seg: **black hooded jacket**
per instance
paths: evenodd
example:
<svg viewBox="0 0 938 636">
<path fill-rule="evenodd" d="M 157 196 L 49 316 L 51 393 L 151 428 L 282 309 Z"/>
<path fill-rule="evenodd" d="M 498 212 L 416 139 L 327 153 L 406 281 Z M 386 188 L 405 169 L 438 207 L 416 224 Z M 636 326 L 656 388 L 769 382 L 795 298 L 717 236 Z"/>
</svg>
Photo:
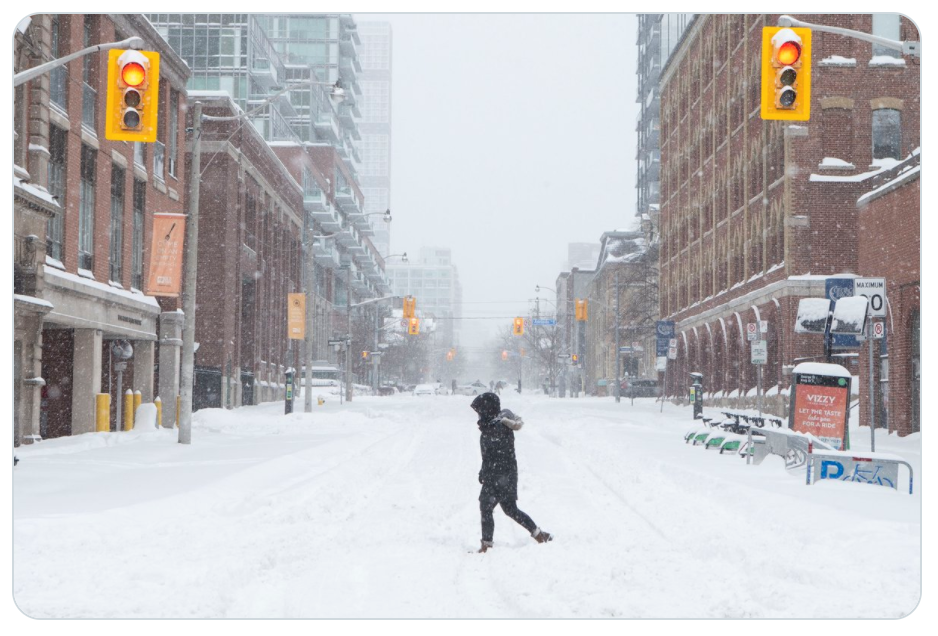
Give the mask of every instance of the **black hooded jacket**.
<svg viewBox="0 0 938 636">
<path fill-rule="evenodd" d="M 508 499 L 517 499 L 518 470 L 514 446 L 514 433 L 522 424 L 522 420 L 510 411 L 500 409 L 500 400 L 496 394 L 488 392 L 477 396 L 470 406 L 479 414 L 478 425 L 481 432 L 480 443 L 482 462 L 479 479 L 483 486 L 479 499 L 494 497 L 499 500 Z"/>
</svg>

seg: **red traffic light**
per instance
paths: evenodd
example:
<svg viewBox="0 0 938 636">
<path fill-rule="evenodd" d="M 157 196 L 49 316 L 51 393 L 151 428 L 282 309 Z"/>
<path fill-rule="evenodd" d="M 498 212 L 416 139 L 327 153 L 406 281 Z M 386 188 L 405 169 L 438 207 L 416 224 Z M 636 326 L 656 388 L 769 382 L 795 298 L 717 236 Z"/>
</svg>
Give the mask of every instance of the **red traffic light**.
<svg viewBox="0 0 938 636">
<path fill-rule="evenodd" d="M 789 40 L 781 44 L 778 48 L 776 54 L 776 58 L 780 65 L 789 66 L 797 63 L 801 55 L 801 47 L 798 43 Z"/>
<path fill-rule="evenodd" d="M 131 62 L 124 65 L 121 69 L 121 80 L 129 87 L 138 88 L 146 79 L 146 71 L 141 63 Z"/>
</svg>

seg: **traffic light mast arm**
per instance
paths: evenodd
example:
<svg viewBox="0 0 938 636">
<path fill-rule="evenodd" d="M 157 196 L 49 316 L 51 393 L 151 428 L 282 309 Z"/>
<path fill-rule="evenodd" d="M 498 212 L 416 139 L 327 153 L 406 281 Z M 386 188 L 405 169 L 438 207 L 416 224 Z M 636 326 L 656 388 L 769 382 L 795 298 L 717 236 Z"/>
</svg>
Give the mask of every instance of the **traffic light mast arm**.
<svg viewBox="0 0 938 636">
<path fill-rule="evenodd" d="M 14 76 L 14 88 L 51 70 L 64 65 L 73 60 L 95 52 L 114 49 L 124 49 L 143 50 L 145 45 L 143 39 L 137 36 L 133 36 L 119 42 L 97 44 L 60 58 L 55 59 L 33 68 L 22 71 Z"/>
<path fill-rule="evenodd" d="M 846 36 L 897 50 L 906 55 L 912 55 L 920 58 L 921 48 L 921 42 L 909 42 L 893 40 L 854 30 L 805 22 L 796 19 L 788 15 L 781 15 L 778 20 L 778 27 L 792 27 L 809 28 L 813 30 Z"/>
<path fill-rule="evenodd" d="M 400 296 L 391 295 L 391 296 L 382 297 L 380 298 L 370 299 L 359 303 L 351 304 L 350 307 L 354 308 L 369 304 L 375 303 L 380 301 L 400 298 Z"/>
</svg>

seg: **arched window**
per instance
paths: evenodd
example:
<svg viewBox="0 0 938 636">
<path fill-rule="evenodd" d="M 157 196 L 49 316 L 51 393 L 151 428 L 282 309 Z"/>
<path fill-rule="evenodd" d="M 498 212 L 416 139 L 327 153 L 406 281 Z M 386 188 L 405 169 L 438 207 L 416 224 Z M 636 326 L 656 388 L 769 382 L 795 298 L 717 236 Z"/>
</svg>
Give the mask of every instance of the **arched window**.
<svg viewBox="0 0 938 636">
<path fill-rule="evenodd" d="M 895 109 L 883 108 L 872 111 L 872 131 L 873 159 L 893 158 L 899 160 L 901 149 L 901 126 L 900 111 Z"/>
</svg>

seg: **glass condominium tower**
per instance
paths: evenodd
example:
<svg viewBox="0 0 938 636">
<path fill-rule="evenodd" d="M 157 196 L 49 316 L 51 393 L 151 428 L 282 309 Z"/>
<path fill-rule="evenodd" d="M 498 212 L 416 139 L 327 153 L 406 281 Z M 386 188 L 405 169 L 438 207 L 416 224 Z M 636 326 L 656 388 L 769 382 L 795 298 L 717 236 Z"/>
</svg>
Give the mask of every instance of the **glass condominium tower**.
<svg viewBox="0 0 938 636">
<path fill-rule="evenodd" d="M 359 128 L 361 135 L 360 147 L 362 160 L 360 174 L 360 182 L 365 201 L 365 213 L 374 215 L 369 217 L 375 232 L 372 242 L 382 255 L 390 254 L 390 224 L 384 223 L 380 215 L 390 208 L 391 138 L 391 114 L 392 31 L 389 22 L 359 21 L 358 26 L 361 42 L 359 54 L 362 70 L 360 81 L 363 95 Z"/>
</svg>

